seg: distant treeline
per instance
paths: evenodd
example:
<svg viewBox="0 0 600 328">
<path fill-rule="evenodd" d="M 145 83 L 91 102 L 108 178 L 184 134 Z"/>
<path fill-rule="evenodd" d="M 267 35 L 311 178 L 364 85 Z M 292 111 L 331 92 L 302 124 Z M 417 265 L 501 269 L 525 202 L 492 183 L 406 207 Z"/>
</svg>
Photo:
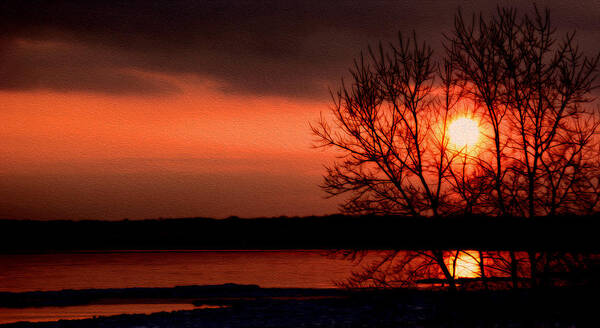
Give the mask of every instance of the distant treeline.
<svg viewBox="0 0 600 328">
<path fill-rule="evenodd" d="M 334 215 L 319 217 L 292 217 L 242 219 L 235 217 L 223 219 L 196 218 L 106 221 L 93 220 L 69 221 L 0 220 L 0 252 L 68 251 L 73 250 L 141 250 L 164 249 L 397 249 L 477 249 L 500 250 L 547 250 L 600 251 L 598 231 L 600 216 L 524 218 L 461 217 L 437 219 L 387 216 L 353 216 Z"/>
</svg>

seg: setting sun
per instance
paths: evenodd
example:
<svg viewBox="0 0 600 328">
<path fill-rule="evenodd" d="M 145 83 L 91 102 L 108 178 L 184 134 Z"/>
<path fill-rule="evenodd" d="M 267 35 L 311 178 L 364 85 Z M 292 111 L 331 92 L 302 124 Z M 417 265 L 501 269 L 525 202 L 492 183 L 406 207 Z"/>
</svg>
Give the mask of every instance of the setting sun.
<svg viewBox="0 0 600 328">
<path fill-rule="evenodd" d="M 462 117 L 455 120 L 449 125 L 448 130 L 449 140 L 456 148 L 471 147 L 476 145 L 479 139 L 479 126 L 473 119 Z"/>
<path fill-rule="evenodd" d="M 459 252 L 457 256 L 451 256 L 445 259 L 449 268 L 452 268 L 453 275 L 457 278 L 475 278 L 480 276 L 480 269 L 478 260 L 478 256 L 477 252 L 468 250 L 470 251 L 463 251 Z"/>
</svg>

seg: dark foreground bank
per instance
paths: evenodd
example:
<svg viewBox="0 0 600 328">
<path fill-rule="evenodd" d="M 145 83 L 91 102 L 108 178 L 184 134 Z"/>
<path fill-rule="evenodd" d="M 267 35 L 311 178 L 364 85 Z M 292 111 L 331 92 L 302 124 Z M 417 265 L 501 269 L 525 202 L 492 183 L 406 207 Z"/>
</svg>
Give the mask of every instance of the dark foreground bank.
<svg viewBox="0 0 600 328">
<path fill-rule="evenodd" d="M 543 326 L 562 327 L 574 327 L 593 326 L 597 322 L 595 297 L 598 288 L 559 288 L 543 290 L 492 291 L 466 291 L 453 293 L 427 290 L 332 291 L 314 290 L 286 289 L 262 289 L 255 286 L 225 285 L 206 287 L 179 287 L 178 293 L 201 296 L 194 303 L 222 305 L 222 308 L 201 309 L 140 315 L 122 315 L 89 319 L 39 323 L 23 323 L 9 324 L 1 327 L 303 327 L 454 327 L 458 326 L 537 327 Z M 166 289 L 148 290 L 145 297 L 168 293 Z M 67 291 L 51 294 L 59 298 L 74 291 Z M 134 290 L 121 290 L 121 296 L 125 296 Z M 82 293 L 103 293 L 97 291 L 78 291 Z"/>
<path fill-rule="evenodd" d="M 459 217 L 437 219 L 388 216 L 362 216 L 358 217 L 334 215 L 325 217 L 240 219 L 232 218 L 219 220 L 203 218 L 106 221 L 56 221 L 0 220 L 0 229 L 3 233 L 0 243 L 0 252 L 36 252 L 82 250 L 108 250 L 201 249 L 205 250 L 216 249 L 444 249 L 468 249 L 568 251 L 600 251 L 597 234 L 600 216 L 552 217 L 529 218 Z"/>
</svg>

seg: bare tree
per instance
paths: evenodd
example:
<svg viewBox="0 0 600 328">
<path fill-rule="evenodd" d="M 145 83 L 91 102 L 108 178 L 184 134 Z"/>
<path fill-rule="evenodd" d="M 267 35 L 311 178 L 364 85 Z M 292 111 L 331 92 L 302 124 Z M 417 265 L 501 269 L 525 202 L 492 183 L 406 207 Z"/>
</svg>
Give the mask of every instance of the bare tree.
<svg viewBox="0 0 600 328">
<path fill-rule="evenodd" d="M 493 17 L 474 16 L 468 23 L 458 11 L 453 31 L 445 36 L 445 57 L 436 63 L 431 47 L 417 41 L 415 34 L 408 38 L 399 35 L 398 43 L 371 49 L 357 60 L 351 70 L 351 82 L 331 93 L 333 101 L 330 116 L 325 115 L 312 129 L 319 147 L 333 148 L 340 154 L 337 161 L 327 168 L 322 188 L 332 196 L 345 195 L 349 198 L 342 206 L 342 211 L 351 214 L 409 215 L 437 217 L 454 214 L 478 214 L 529 217 L 570 213 L 586 214 L 597 212 L 600 201 L 600 147 L 598 134 L 600 125 L 598 108 L 593 108 L 590 94 L 594 87 L 600 55 L 587 58 L 578 47 L 572 32 L 559 41 L 551 25 L 549 11 L 541 12 L 535 6 L 533 15 L 518 15 L 515 9 L 498 8 Z M 456 287 L 456 266 L 459 256 L 467 255 L 476 260 L 480 279 L 487 288 L 488 279 L 508 273 L 514 287 L 519 287 L 521 277 L 528 277 L 535 283 L 541 264 L 549 261 L 529 251 L 527 260 L 513 251 L 501 256 L 492 252 L 452 252 L 438 250 L 412 253 L 399 260 L 399 252 L 393 250 L 352 278 L 355 284 L 366 282 L 384 286 L 406 280 L 406 274 L 442 275 L 452 288 Z M 474 152 L 449 146 L 448 125 L 454 118 L 468 113 L 481 121 L 484 139 Z"/>
<path fill-rule="evenodd" d="M 466 25 L 460 11 L 455 18 L 455 29 L 451 35 L 447 36 L 448 42 L 446 46 L 448 58 L 455 66 L 456 78 L 461 81 L 465 92 L 472 101 L 474 106 L 481 111 L 482 120 L 489 125 L 491 132 L 488 137 L 493 140 L 491 148 L 484 154 L 479 154 L 479 166 L 486 171 L 486 175 L 493 179 L 493 190 L 496 194 L 488 193 L 489 199 L 480 199 L 488 202 L 487 207 L 493 208 L 497 214 L 503 215 L 507 214 L 504 179 L 507 171 L 505 164 L 505 149 L 507 132 L 503 130 L 502 125 L 507 110 L 502 103 L 503 86 L 501 82 L 501 69 L 499 56 L 492 42 L 498 37 L 496 31 L 488 26 L 481 16 L 477 22 L 474 18 L 470 25 Z"/>
<path fill-rule="evenodd" d="M 390 44 L 386 51 L 381 44 L 376 52 L 369 48 L 368 60 L 361 55 L 351 71 L 352 79 L 351 85 L 342 84 L 341 90 L 332 93 L 333 103 L 333 128 L 323 116 L 319 123 L 312 127 L 321 147 L 330 147 L 343 152 L 340 160 L 328 168 L 322 187 L 331 195 L 350 194 L 350 199 L 341 207 L 345 213 L 393 214 L 438 216 L 449 211 L 448 188 L 443 188 L 454 156 L 447 152 L 446 124 L 456 100 L 452 92 L 454 88 L 453 80 L 447 79 L 444 91 L 445 101 L 441 102 L 434 89 L 434 79 L 439 70 L 432 58 L 433 51 L 425 44 L 419 44 L 414 34 L 410 39 L 399 35 L 397 45 Z M 444 264 L 442 252 L 437 252 L 435 256 L 445 276 L 450 280 L 451 276 Z"/>
<path fill-rule="evenodd" d="M 339 161 L 329 167 L 322 187 L 331 195 L 351 194 L 349 201 L 343 205 L 343 210 L 348 213 L 393 214 L 437 216 L 446 212 L 448 191 L 443 186 L 454 157 L 447 153 L 448 139 L 445 135 L 447 121 L 455 101 L 450 93 L 451 85 L 445 90 L 447 101 L 441 105 L 439 97 L 434 91 L 434 80 L 437 73 L 437 65 L 432 59 L 432 49 L 425 44 L 418 44 L 416 37 L 404 38 L 400 34 L 398 45 L 390 45 L 386 51 L 381 44 L 376 52 L 369 48 L 368 60 L 361 55 L 351 71 L 352 85 L 342 84 L 341 90 L 332 93 L 333 103 L 333 127 L 323 116 L 318 124 L 312 127 L 321 147 L 329 147 L 343 151 Z"/>
<path fill-rule="evenodd" d="M 470 23 L 466 23 L 461 13 L 456 16 L 454 32 L 447 37 L 447 53 L 456 66 L 457 78 L 463 80 L 466 91 L 475 105 L 482 108 L 481 115 L 492 128 L 494 166 L 489 166 L 486 160 L 480 161 L 480 165 L 492 172 L 495 182 L 495 194 L 498 213 L 529 217 L 581 212 L 583 205 L 577 200 L 594 189 L 589 184 L 590 179 L 598 173 L 596 169 L 597 155 L 598 111 L 588 105 L 593 100 L 590 96 L 596 76 L 599 57 L 585 57 L 574 41 L 574 33 L 567 34 L 562 40 L 558 40 L 550 23 L 549 11 L 541 12 L 535 6 L 534 15 L 519 17 L 514 9 L 498 8 L 496 15 L 489 19 L 474 16 Z"/>
<path fill-rule="evenodd" d="M 595 179 L 598 175 L 597 164 L 599 152 L 597 148 L 598 112 L 585 105 L 591 102 L 590 93 L 597 75 L 598 57 L 585 57 L 574 41 L 574 33 L 567 34 L 560 42 L 555 36 L 555 30 L 551 27 L 549 11 L 541 12 L 534 6 L 534 15 L 519 17 L 514 9 L 498 8 L 496 15 L 488 20 L 474 16 L 470 24 L 466 24 L 461 13 L 456 16 L 454 32 L 448 37 L 447 54 L 457 66 L 458 78 L 462 79 L 472 101 L 483 108 L 483 116 L 492 127 L 496 165 L 490 169 L 495 179 L 496 204 L 499 215 L 533 216 L 586 212 L 598 202 Z M 535 253 L 529 252 L 531 281 L 536 281 L 537 259 Z M 482 160 L 481 167 L 487 167 L 487 161 Z"/>
</svg>

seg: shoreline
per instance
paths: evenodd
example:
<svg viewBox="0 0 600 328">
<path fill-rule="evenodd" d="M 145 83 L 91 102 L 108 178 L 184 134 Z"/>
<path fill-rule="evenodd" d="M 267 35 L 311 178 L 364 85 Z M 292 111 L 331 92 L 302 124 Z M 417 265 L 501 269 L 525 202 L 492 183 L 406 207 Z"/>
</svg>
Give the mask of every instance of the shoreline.
<svg viewBox="0 0 600 328">
<path fill-rule="evenodd" d="M 338 288 L 262 288 L 257 285 L 246 285 L 231 283 L 217 285 L 196 285 L 169 287 L 143 287 L 96 289 L 69 289 L 53 291 L 0 292 L 0 307 L 7 308 L 21 308 L 51 306 L 71 306 L 93 304 L 109 301 L 113 304 L 119 304 L 150 300 L 166 300 L 231 299 L 256 298 L 280 298 L 290 297 L 294 298 L 322 296 L 347 296 L 349 291 Z"/>
<path fill-rule="evenodd" d="M 61 296 L 86 295 L 89 302 L 104 302 L 109 301 L 116 305 L 125 302 L 135 302 L 142 304 L 147 301 L 190 301 L 195 305 L 210 305 L 216 307 L 147 314 L 125 314 L 89 319 L 28 323 L 13 323 L 0 325 L 4 328 L 31 327 L 142 327 L 165 326 L 200 327 L 348 327 L 374 326 L 381 327 L 406 326 L 412 327 L 453 325 L 472 326 L 490 325 L 515 326 L 550 325 L 559 327 L 579 326 L 594 318 L 595 303 L 586 301 L 596 295 L 598 290 L 597 286 L 587 286 L 583 288 L 558 288 L 539 290 L 458 291 L 402 289 L 380 290 L 330 290 L 287 288 L 261 288 L 255 285 L 226 284 L 207 286 L 184 286 L 172 288 L 135 288 L 116 290 L 88 290 L 48 292 L 39 292 L 40 295 L 59 296 L 55 301 L 61 302 Z M 113 299 L 98 298 L 113 293 L 121 296 Z M 172 298 L 155 298 L 169 292 Z"/>
</svg>

